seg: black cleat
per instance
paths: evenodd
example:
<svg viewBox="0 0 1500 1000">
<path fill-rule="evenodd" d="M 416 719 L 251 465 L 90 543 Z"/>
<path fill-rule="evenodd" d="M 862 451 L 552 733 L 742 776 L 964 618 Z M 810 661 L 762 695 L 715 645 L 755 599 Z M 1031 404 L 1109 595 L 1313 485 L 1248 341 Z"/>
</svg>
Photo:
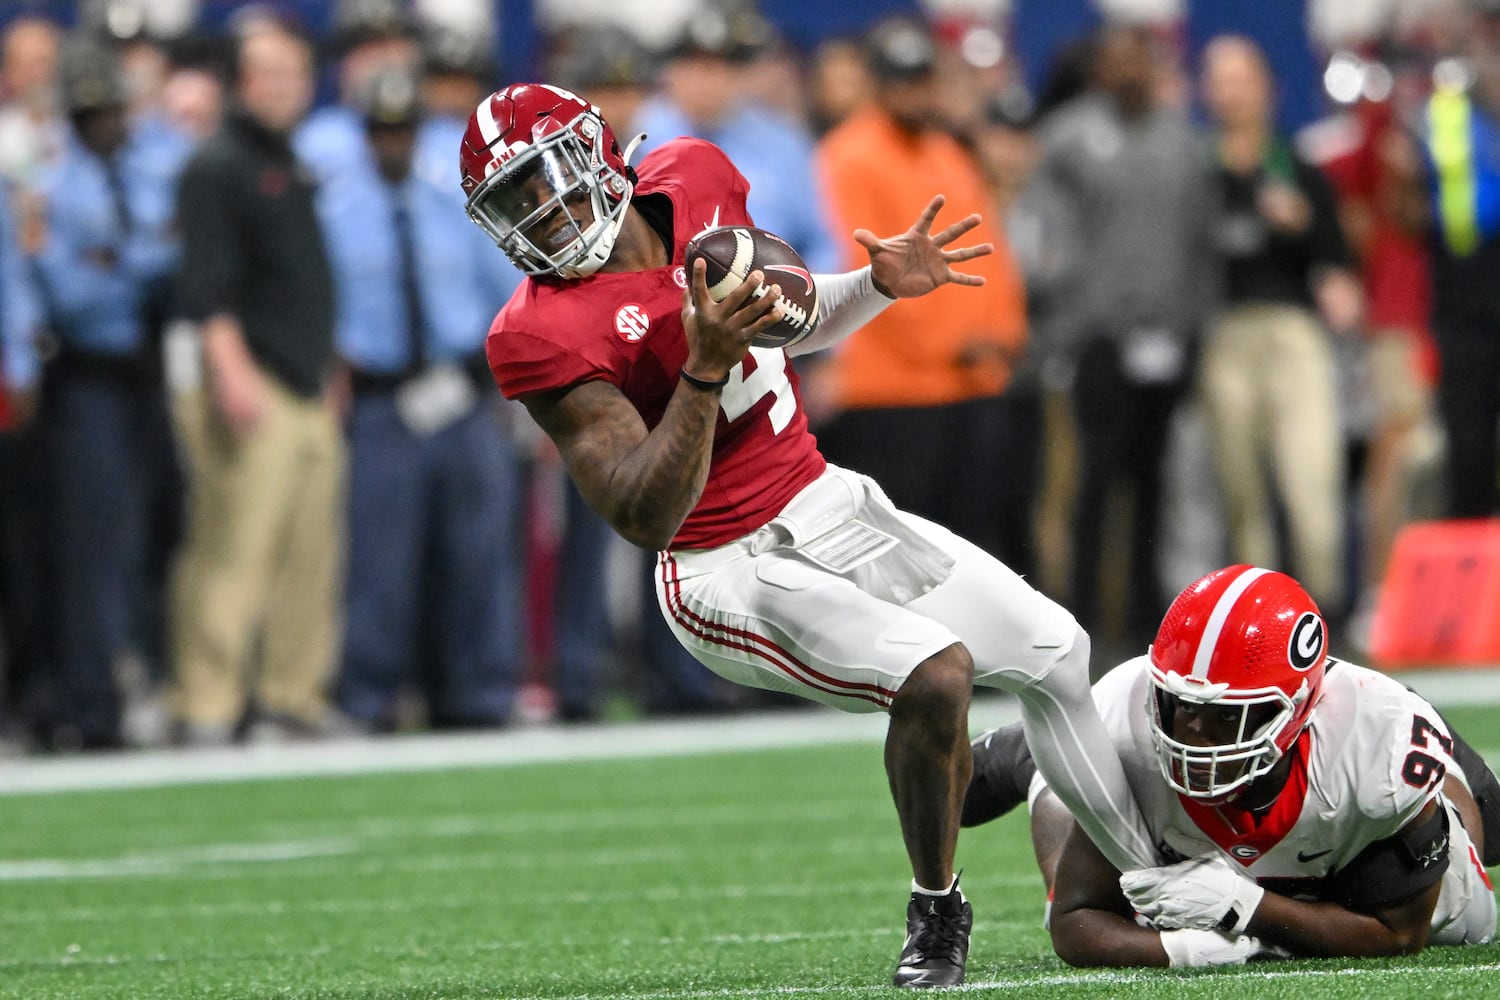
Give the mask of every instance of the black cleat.
<svg viewBox="0 0 1500 1000">
<path fill-rule="evenodd" d="M 972 908 L 958 890 L 956 880 L 953 890 L 943 897 L 913 893 L 907 912 L 907 936 L 893 980 L 897 987 L 924 988 L 960 985 L 963 981 L 973 919 Z"/>
<path fill-rule="evenodd" d="M 965 827 L 977 826 L 1000 817 L 1027 801 L 1030 783 L 1036 771 L 1020 722 L 983 733 L 972 743 L 973 769 L 962 808 L 961 825 Z"/>
</svg>

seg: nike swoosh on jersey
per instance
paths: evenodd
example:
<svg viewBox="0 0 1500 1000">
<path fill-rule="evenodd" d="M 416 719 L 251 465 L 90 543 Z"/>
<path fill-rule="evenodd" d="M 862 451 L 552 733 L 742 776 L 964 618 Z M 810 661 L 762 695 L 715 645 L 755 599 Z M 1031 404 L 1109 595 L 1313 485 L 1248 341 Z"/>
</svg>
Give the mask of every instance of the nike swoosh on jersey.
<svg viewBox="0 0 1500 1000">
<path fill-rule="evenodd" d="M 1297 855 L 1298 861 L 1303 863 L 1311 861 L 1324 856 L 1332 852 L 1332 848 L 1314 852 L 1305 852 L 1299 851 Z"/>
</svg>

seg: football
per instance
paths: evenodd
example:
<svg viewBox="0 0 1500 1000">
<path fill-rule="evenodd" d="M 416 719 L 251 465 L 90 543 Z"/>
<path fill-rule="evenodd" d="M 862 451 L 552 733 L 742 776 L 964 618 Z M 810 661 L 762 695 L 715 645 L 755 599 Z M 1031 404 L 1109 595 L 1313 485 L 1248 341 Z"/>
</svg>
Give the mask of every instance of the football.
<svg viewBox="0 0 1500 1000">
<path fill-rule="evenodd" d="M 706 278 L 709 295 L 716 301 L 722 301 L 755 270 L 763 271 L 765 281 L 757 295 L 763 295 L 768 285 L 777 284 L 782 291 L 778 305 L 784 317 L 775 325 L 757 335 L 751 344 L 761 347 L 788 347 L 802 340 L 815 330 L 819 317 L 817 289 L 799 253 L 783 239 L 767 231 L 747 226 L 722 226 L 701 232 L 688 243 L 685 253 L 685 263 L 690 276 L 696 259 L 701 256 L 707 261 Z"/>
</svg>

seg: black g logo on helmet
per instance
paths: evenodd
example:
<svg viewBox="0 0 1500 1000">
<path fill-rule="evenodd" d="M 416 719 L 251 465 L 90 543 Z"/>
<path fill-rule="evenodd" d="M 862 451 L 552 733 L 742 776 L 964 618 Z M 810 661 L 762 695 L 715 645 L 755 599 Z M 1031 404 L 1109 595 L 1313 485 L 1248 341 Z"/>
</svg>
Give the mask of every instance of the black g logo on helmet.
<svg viewBox="0 0 1500 1000">
<path fill-rule="evenodd" d="M 1322 657 L 1326 641 L 1325 626 L 1320 616 L 1310 610 L 1300 616 L 1291 631 L 1287 653 L 1290 665 L 1299 672 L 1304 672 L 1312 668 Z"/>
</svg>

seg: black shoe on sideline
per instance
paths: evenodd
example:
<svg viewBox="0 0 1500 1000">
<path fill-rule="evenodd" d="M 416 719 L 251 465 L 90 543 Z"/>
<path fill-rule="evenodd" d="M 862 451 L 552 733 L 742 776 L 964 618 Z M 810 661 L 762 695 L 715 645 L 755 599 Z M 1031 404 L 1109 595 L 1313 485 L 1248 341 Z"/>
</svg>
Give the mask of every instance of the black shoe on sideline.
<svg viewBox="0 0 1500 1000">
<path fill-rule="evenodd" d="M 971 906 L 963 897 L 955 882 L 952 891 L 942 897 L 913 893 L 907 911 L 907 936 L 893 980 L 895 986 L 914 988 L 953 986 L 963 983 L 973 918 Z"/>
</svg>

